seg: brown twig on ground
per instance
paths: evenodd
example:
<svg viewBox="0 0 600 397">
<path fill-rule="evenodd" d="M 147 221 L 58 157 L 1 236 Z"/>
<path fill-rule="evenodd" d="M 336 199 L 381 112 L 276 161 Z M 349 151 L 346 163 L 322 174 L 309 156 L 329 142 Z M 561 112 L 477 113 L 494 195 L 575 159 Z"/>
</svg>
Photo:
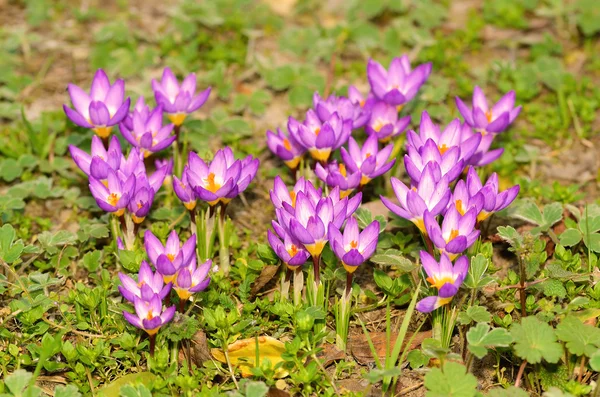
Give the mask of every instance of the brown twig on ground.
<svg viewBox="0 0 600 397">
<path fill-rule="evenodd" d="M 521 379 L 523 376 L 525 368 L 527 364 L 527 360 L 524 360 L 519 368 L 515 382 L 515 387 L 518 388 L 519 388 L 521 380 Z"/>
</svg>

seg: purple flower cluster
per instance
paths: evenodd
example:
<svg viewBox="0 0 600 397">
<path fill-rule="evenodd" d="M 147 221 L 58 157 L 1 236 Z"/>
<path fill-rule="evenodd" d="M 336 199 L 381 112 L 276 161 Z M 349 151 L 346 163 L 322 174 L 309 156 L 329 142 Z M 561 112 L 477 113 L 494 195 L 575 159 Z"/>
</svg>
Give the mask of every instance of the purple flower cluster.
<svg viewBox="0 0 600 397">
<path fill-rule="evenodd" d="M 207 163 L 194 152 L 189 152 L 188 163 L 185 165 L 181 179 L 174 176 L 173 187 L 176 194 L 190 212 L 195 208 L 197 199 L 207 202 L 211 207 L 219 204 L 226 205 L 245 190 L 256 175 L 260 161 L 250 155 L 241 160 L 235 158 L 232 149 L 227 147 L 216 152 L 212 161 Z"/>
<path fill-rule="evenodd" d="M 130 98 L 125 99 L 125 86 L 124 81 L 120 79 L 111 85 L 106 73 L 100 68 L 93 78 L 89 94 L 74 84 L 69 84 L 68 90 L 74 109 L 64 105 L 64 110 L 69 119 L 78 126 L 91 129 L 100 137 L 105 140 L 109 137 L 113 127 L 118 124 L 122 135 L 132 146 L 137 148 L 145 156 L 158 152 L 170 146 L 177 138 L 177 132 L 187 115 L 199 109 L 207 100 L 211 89 L 209 88 L 196 95 L 196 77 L 193 73 L 188 75 L 179 86 L 177 79 L 169 68 L 164 68 L 161 81 L 151 80 L 157 107 L 152 110 L 146 105 L 143 96 L 139 98 L 133 109 L 130 113 Z M 165 113 L 172 124 L 163 125 L 163 114 Z M 176 134 L 171 134 L 175 128 Z"/>
<path fill-rule="evenodd" d="M 423 312 L 429 312 L 450 302 L 464 279 L 468 270 L 468 258 L 462 255 L 479 237 L 478 224 L 492 214 L 505 208 L 515 199 L 519 191 L 519 185 L 498 193 L 498 176 L 494 173 L 483 185 L 474 167 L 491 162 L 500 155 L 501 151 L 488 151 L 491 143 L 486 138 L 505 129 L 518 113 L 520 108 L 514 109 L 514 94 L 507 94 L 492 110 L 488 111 L 487 104 L 480 90 L 476 88 L 474 96 L 474 113 L 478 114 L 478 124 L 473 124 L 474 116 L 467 117 L 463 106 L 458 106 L 466 121 L 463 125 L 457 118 L 442 129 L 433 123 L 427 112 L 423 112 L 418 133 L 412 130 L 407 132 L 407 153 L 403 160 L 410 179 L 409 186 L 392 176 L 391 183 L 398 203 L 382 197 L 383 204 L 397 215 L 414 223 L 422 233 L 428 246 L 429 253 L 421 252 L 421 258 L 429 283 L 438 290 L 438 295 L 421 300 L 416 307 Z M 482 109 L 489 114 L 489 124 L 484 124 L 481 118 Z M 433 258 L 434 249 L 440 254 L 439 263 Z M 476 127 L 475 133 L 467 124 Z"/>
</svg>

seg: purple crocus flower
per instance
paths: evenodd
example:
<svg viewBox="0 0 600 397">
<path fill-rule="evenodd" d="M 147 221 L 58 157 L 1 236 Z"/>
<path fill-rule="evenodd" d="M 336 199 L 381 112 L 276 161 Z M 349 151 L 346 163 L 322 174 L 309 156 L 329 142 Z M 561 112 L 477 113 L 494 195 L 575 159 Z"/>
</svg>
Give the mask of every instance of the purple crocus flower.
<svg viewBox="0 0 600 397">
<path fill-rule="evenodd" d="M 164 186 L 168 186 L 172 185 L 173 169 L 174 163 L 173 158 L 168 158 L 170 159 L 156 159 L 154 163 L 156 169 L 160 169 L 164 167 L 165 169 L 165 178 L 163 182 Z"/>
<path fill-rule="evenodd" d="M 292 169 L 296 169 L 306 150 L 302 145 L 297 142 L 293 135 L 286 135 L 279 127 L 276 134 L 270 131 L 267 131 L 267 145 L 272 152 L 284 161 L 287 166 Z"/>
<path fill-rule="evenodd" d="M 275 209 L 283 208 L 285 202 L 289 207 L 294 208 L 296 204 L 296 200 L 298 192 L 303 192 L 313 203 L 317 203 L 322 198 L 322 190 L 315 188 L 311 181 L 300 177 L 292 190 L 288 191 L 287 187 L 280 176 L 276 176 L 274 182 L 274 186 L 272 190 L 270 190 L 270 197 Z"/>
<path fill-rule="evenodd" d="M 174 289 L 182 302 L 188 299 L 193 294 L 205 290 L 208 286 L 210 282 L 210 278 L 208 274 L 212 266 L 212 260 L 209 259 L 198 267 L 196 263 L 196 258 L 194 255 L 189 265 L 180 268 L 175 279 Z"/>
<path fill-rule="evenodd" d="M 155 266 L 157 270 L 163 277 L 165 282 L 172 282 L 175 278 L 178 270 L 183 267 L 188 266 L 195 257 L 196 237 L 194 234 L 182 245 L 175 230 L 172 231 L 167 239 L 166 244 L 163 246 L 159 239 L 148 230 L 144 234 L 144 241 L 145 249 L 150 260 Z"/>
<path fill-rule="evenodd" d="M 97 179 L 102 180 L 106 180 L 108 175 L 108 168 L 115 171 L 119 169 L 122 156 L 121 147 L 117 137 L 113 136 L 110 141 L 108 150 L 105 149 L 104 145 L 99 137 L 95 135 L 92 137 L 91 150 L 91 155 L 73 145 L 69 145 L 70 154 L 76 164 L 88 177 L 92 176 Z"/>
<path fill-rule="evenodd" d="M 367 75 L 373 94 L 379 99 L 391 105 L 396 106 L 403 105 L 412 99 L 427 79 L 431 71 L 432 65 L 431 63 L 422 64 L 411 70 L 410 62 L 407 56 L 403 55 L 402 57 L 393 59 L 388 70 L 374 60 L 370 59 L 367 66 Z"/>
<path fill-rule="evenodd" d="M 343 233 L 333 224 L 329 225 L 328 235 L 331 247 L 336 256 L 340 259 L 344 267 L 348 273 L 353 273 L 358 267 L 372 256 L 377 246 L 380 226 L 378 221 L 374 221 L 367 226 L 363 231 L 359 233 L 358 223 L 354 217 L 350 217 L 346 223 Z"/>
<path fill-rule="evenodd" d="M 413 181 L 419 182 L 424 169 L 427 164 L 432 163 L 437 164 L 436 170 L 439 170 L 441 176 L 445 176 L 451 182 L 458 178 L 464 169 L 464 160 L 460 159 L 460 147 L 453 147 L 441 154 L 434 140 L 428 139 L 419 152 L 411 146 L 408 146 L 408 154 L 405 155 L 404 160 L 406 171 Z"/>
<path fill-rule="evenodd" d="M 136 297 L 148 302 L 154 295 L 158 295 L 161 300 L 165 298 L 170 292 L 172 287 L 172 283 L 164 284 L 163 276 L 159 272 L 154 273 L 149 265 L 146 261 L 142 261 L 139 270 L 137 281 L 134 280 L 129 276 L 123 273 L 119 273 L 118 275 L 122 285 L 118 287 L 121 294 L 125 299 L 133 303 Z"/>
<path fill-rule="evenodd" d="M 188 210 L 191 211 L 196 207 L 197 200 L 196 195 L 194 191 L 189 182 L 188 176 L 189 172 L 189 166 L 186 165 L 184 168 L 181 179 L 180 179 L 173 175 L 173 187 L 174 191 L 177 196 Z"/>
<path fill-rule="evenodd" d="M 475 151 L 468 161 L 468 165 L 471 165 L 480 167 L 488 164 L 496 160 L 503 154 L 504 150 L 503 148 L 489 150 L 496 134 L 485 134 L 475 133 L 467 123 L 463 123 L 461 126 L 461 141 L 465 143 L 477 135 L 482 135 L 481 139 Z"/>
<path fill-rule="evenodd" d="M 365 130 L 368 134 L 377 136 L 378 140 L 385 143 L 402 133 L 410 123 L 411 118 L 409 115 L 398 119 L 398 112 L 396 108 L 384 102 L 378 102 L 373 106 L 370 119 L 366 125 Z"/>
<path fill-rule="evenodd" d="M 480 133 L 467 135 L 463 133 L 460 120 L 456 119 L 449 123 L 444 130 L 440 132 L 440 127 L 433 122 L 427 112 L 423 111 L 419 127 L 419 134 L 412 130 L 407 131 L 407 145 L 420 153 L 426 142 L 430 140 L 434 142 L 442 156 L 449 150 L 455 148 L 459 148 L 459 160 L 463 160 L 466 165 L 477 149 L 480 144 L 482 137 Z"/>
<path fill-rule="evenodd" d="M 174 125 L 170 124 L 163 126 L 162 122 L 163 116 L 162 107 L 159 106 L 150 112 L 140 111 L 134 110 L 131 120 L 131 128 L 128 128 L 127 123 L 123 122 L 120 125 L 120 130 L 123 136 L 131 145 L 140 149 L 140 151 L 145 157 L 169 147 L 176 138 L 176 136 L 171 134 Z"/>
<path fill-rule="evenodd" d="M 484 135 L 488 133 L 499 133 L 505 130 L 515 119 L 520 113 L 522 106 L 514 107 L 516 96 L 515 92 L 511 91 L 506 94 L 494 105 L 490 109 L 485 95 L 480 87 L 476 86 L 473 93 L 472 108 L 467 107 L 460 98 L 456 97 L 456 104 L 459 111 L 467 124 Z"/>
<path fill-rule="evenodd" d="M 155 194 L 155 192 L 150 185 L 145 175 L 136 178 L 136 189 L 128 204 L 127 208 L 131 215 L 133 221 L 137 224 L 142 223 L 149 212 L 153 202 Z"/>
<path fill-rule="evenodd" d="M 96 202 L 101 209 L 107 212 L 111 212 L 118 216 L 122 215 L 135 191 L 136 178 L 132 175 L 124 180 L 120 179 L 115 171 L 109 168 L 107 176 L 107 181 L 106 185 L 101 181 L 93 177 L 89 177 L 89 188 Z"/>
<path fill-rule="evenodd" d="M 326 122 L 322 123 L 316 113 L 311 108 L 306 114 L 306 120 L 302 124 L 290 117 L 288 124 L 288 128 L 291 135 L 297 137 L 297 141 L 308 150 L 312 157 L 318 161 L 323 162 L 327 161 L 332 151 L 337 149 L 346 143 L 352 131 L 352 121 L 348 120 L 344 121 L 336 112 Z"/>
<path fill-rule="evenodd" d="M 463 215 L 461 215 L 455 206 L 451 205 L 446 211 L 441 228 L 436 218 L 429 213 L 429 211 L 425 211 L 424 218 L 424 223 L 429 237 L 439 251 L 447 253 L 451 260 L 471 246 L 476 241 L 480 234 L 479 230 L 475 229 L 477 214 L 476 208 L 472 208 Z"/>
<path fill-rule="evenodd" d="M 163 72 L 161 81 L 152 80 L 152 86 L 155 96 L 156 102 L 168 115 L 169 120 L 176 126 L 181 126 L 187 115 L 199 109 L 207 100 L 211 90 L 210 87 L 196 95 L 196 75 L 193 73 L 189 74 L 183 81 L 180 86 L 177 79 L 170 68 L 166 67 Z"/>
<path fill-rule="evenodd" d="M 313 106 L 319 119 L 324 122 L 328 121 L 334 113 L 337 113 L 344 122 L 348 120 L 352 122 L 352 128 L 355 129 L 363 127 L 368 120 L 370 115 L 369 111 L 361 106 L 354 103 L 348 98 L 334 95 L 330 95 L 327 99 L 323 99 L 316 91 L 313 96 Z"/>
<path fill-rule="evenodd" d="M 351 85 L 348 89 L 348 99 L 355 105 L 357 105 L 369 112 L 372 107 L 377 101 L 375 97 L 372 92 L 369 92 L 367 96 L 363 96 L 360 92 L 356 87 Z"/>
<path fill-rule="evenodd" d="M 155 335 L 160 328 L 172 320 L 175 312 L 175 306 L 172 306 L 163 310 L 162 301 L 158 295 L 154 295 L 150 300 L 145 301 L 140 298 L 136 297 L 134 299 L 135 314 L 123 310 L 123 314 L 126 320 L 132 325 L 143 330 L 150 335 Z"/>
<path fill-rule="evenodd" d="M 348 146 L 348 150 L 341 148 L 341 156 L 348 171 L 353 172 L 361 172 L 361 176 L 360 185 L 365 185 L 371 180 L 385 173 L 391 169 L 395 163 L 395 159 L 388 161 L 393 150 L 394 146 L 390 144 L 379 150 L 378 145 L 378 140 L 377 136 L 373 134 L 368 137 L 364 143 L 361 149 L 357 142 L 350 136 Z"/>
<path fill-rule="evenodd" d="M 294 239 L 289 233 L 284 233 L 283 242 L 277 237 L 277 235 L 268 230 L 268 240 L 270 245 L 280 259 L 284 262 L 288 269 L 294 270 L 301 266 L 310 258 L 310 254 L 304 249 L 302 243 Z"/>
<path fill-rule="evenodd" d="M 484 197 L 481 191 L 477 192 L 475 195 L 471 196 L 467 188 L 465 180 L 460 179 L 456 184 L 453 191 L 452 196 L 449 202 L 448 208 L 454 206 L 461 216 L 463 215 L 472 208 L 475 209 L 476 213 L 479 214 L 483 208 L 485 198 Z"/>
<path fill-rule="evenodd" d="M 427 275 L 427 281 L 434 287 L 438 289 L 438 295 L 425 298 L 418 302 L 416 308 L 421 312 L 428 313 L 444 305 L 449 304 L 456 293 L 467 275 L 469 263 L 467 257 L 463 256 L 459 257 L 453 266 L 451 261 L 446 254 L 442 253 L 439 263 L 429 254 L 424 251 L 420 251 L 420 256 L 423 267 Z"/>
<path fill-rule="evenodd" d="M 102 138 L 107 138 L 110 134 L 112 127 L 120 122 L 126 117 L 129 110 L 130 102 L 130 98 L 124 99 L 124 81 L 120 79 L 116 80 L 112 86 L 106 74 L 102 69 L 99 69 L 93 78 L 89 95 L 79 87 L 73 84 L 68 84 L 68 91 L 75 110 L 71 109 L 67 105 L 63 105 L 63 109 L 70 120 L 77 125 L 86 128 L 93 129 L 96 134 Z"/>
<path fill-rule="evenodd" d="M 235 160 L 232 150 L 228 147 L 216 152 L 213 161 L 207 164 L 194 152 L 190 152 L 188 158 L 188 180 L 198 198 L 213 206 L 220 202 L 226 204 L 246 189 L 249 184 L 255 176 L 259 165 L 259 160 L 249 156 L 242 160 Z"/>
<path fill-rule="evenodd" d="M 466 186 L 470 196 L 474 196 L 480 192 L 484 198 L 483 208 L 477 216 L 477 221 L 480 222 L 486 219 L 492 214 L 508 207 L 518 195 L 520 189 L 520 185 L 516 185 L 506 190 L 499 193 L 498 175 L 494 173 L 491 175 L 483 186 L 475 169 L 470 167 L 467 173 L 466 182 Z"/>
<path fill-rule="evenodd" d="M 392 187 L 399 202 L 399 206 L 381 195 L 382 202 L 389 210 L 397 215 L 414 223 L 423 234 L 427 234 L 423 218 L 425 211 L 429 211 L 432 216 L 436 216 L 445 210 L 451 196 L 451 192 L 448 185 L 448 181 L 447 177 L 437 178 L 434 176 L 440 172 L 436 170 L 437 164 L 433 163 L 429 163 L 425 168 L 420 180 L 418 187 L 410 189 L 406 185 L 396 178 L 391 178 Z"/>
<path fill-rule="evenodd" d="M 315 169 L 315 173 L 317 177 L 331 187 L 339 187 L 341 197 L 347 197 L 355 189 L 360 185 L 362 176 L 361 172 L 357 170 L 349 174 L 344 163 L 339 163 L 335 160 L 333 160 L 324 167 L 318 162 Z"/>
</svg>

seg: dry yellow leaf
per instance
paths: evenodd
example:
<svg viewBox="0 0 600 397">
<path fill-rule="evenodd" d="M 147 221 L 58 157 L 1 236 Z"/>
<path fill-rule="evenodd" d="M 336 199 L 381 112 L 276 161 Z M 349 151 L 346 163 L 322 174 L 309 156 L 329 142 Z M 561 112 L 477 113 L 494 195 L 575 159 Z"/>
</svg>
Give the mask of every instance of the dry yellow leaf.
<svg viewBox="0 0 600 397">
<path fill-rule="evenodd" d="M 252 375 L 251 370 L 255 365 L 257 354 L 257 342 L 258 344 L 258 355 L 261 365 L 264 359 L 268 358 L 273 368 L 283 360 L 281 356 L 285 351 L 285 347 L 284 343 L 274 338 L 267 336 L 260 336 L 262 337 L 239 340 L 228 346 L 228 353 L 232 366 L 239 367 L 243 377 L 248 377 Z M 211 350 L 212 356 L 217 360 L 223 363 L 227 363 L 224 352 L 220 349 L 215 348 Z M 287 371 L 280 368 L 275 371 L 275 378 L 282 378 L 288 375 Z"/>
</svg>

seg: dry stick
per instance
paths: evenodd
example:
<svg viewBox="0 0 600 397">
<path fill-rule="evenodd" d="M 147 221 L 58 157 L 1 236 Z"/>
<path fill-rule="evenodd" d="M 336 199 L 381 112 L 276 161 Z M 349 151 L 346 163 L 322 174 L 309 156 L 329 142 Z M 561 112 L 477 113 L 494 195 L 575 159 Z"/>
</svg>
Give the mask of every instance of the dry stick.
<svg viewBox="0 0 600 397">
<path fill-rule="evenodd" d="M 401 396 L 407 394 L 420 388 L 424 385 L 424 382 L 420 382 L 412 386 L 407 387 L 401 390 L 398 394 L 398 396 Z"/>
<path fill-rule="evenodd" d="M 586 355 L 582 356 L 579 371 L 578 378 L 578 382 L 581 382 L 583 377 L 585 366 L 585 356 Z"/>
<path fill-rule="evenodd" d="M 519 369 L 515 383 L 515 387 L 518 388 L 519 388 L 521 380 L 522 377 L 527 363 L 527 360 L 524 360 L 521 365 Z"/>
</svg>

